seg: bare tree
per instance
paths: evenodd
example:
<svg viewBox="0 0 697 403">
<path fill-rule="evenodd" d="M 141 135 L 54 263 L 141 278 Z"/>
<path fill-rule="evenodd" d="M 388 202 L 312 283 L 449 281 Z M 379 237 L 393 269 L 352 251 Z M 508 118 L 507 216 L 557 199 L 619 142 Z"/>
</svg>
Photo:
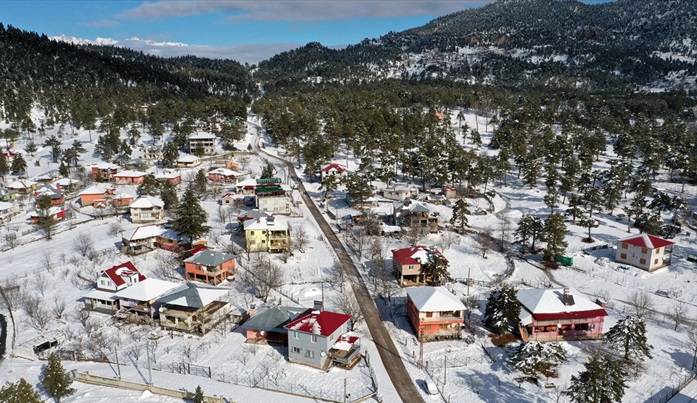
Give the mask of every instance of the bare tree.
<svg viewBox="0 0 697 403">
<path fill-rule="evenodd" d="M 486 255 L 489 250 L 493 247 L 494 243 L 493 238 L 489 235 L 489 231 L 487 231 L 478 233 L 476 237 L 478 244 L 478 248 L 482 255 L 482 258 L 487 259 Z"/>
<path fill-rule="evenodd" d="M 441 234 L 442 248 L 444 250 L 448 249 L 454 244 L 459 244 L 460 240 L 460 236 L 456 233 L 452 231 L 443 231 L 442 236 Z"/>
<path fill-rule="evenodd" d="M 326 281 L 331 286 L 335 288 L 339 288 L 343 293 L 343 289 L 345 280 L 345 274 L 340 264 L 336 263 L 327 270 Z"/>
<path fill-rule="evenodd" d="M 48 285 L 45 275 L 43 273 L 39 273 L 33 280 L 33 287 L 37 290 L 38 290 L 42 297 L 46 296 L 45 295 L 45 292 Z"/>
<path fill-rule="evenodd" d="M 91 236 L 84 232 L 74 237 L 73 249 L 77 252 L 84 257 L 88 255 L 94 248 L 94 242 Z"/>
<path fill-rule="evenodd" d="M 278 266 L 274 264 L 266 257 L 260 257 L 254 265 L 254 273 L 251 277 L 253 284 L 257 290 L 259 297 L 263 299 L 264 302 L 267 302 L 270 292 L 279 288 L 283 285 L 283 278 L 281 270 Z"/>
<path fill-rule="evenodd" d="M 76 317 L 83 327 L 87 328 L 88 321 L 90 317 L 90 312 L 91 311 L 84 306 L 77 306 L 75 310 L 75 315 Z"/>
<path fill-rule="evenodd" d="M 351 234 L 348 238 L 350 247 L 357 253 L 359 258 L 362 258 L 366 243 L 367 239 L 364 229 L 357 227 L 346 232 Z"/>
<path fill-rule="evenodd" d="M 510 220 L 507 214 L 503 214 L 502 221 L 499 227 L 500 242 L 499 249 L 505 253 L 507 247 L 510 240 L 511 224 Z"/>
<path fill-rule="evenodd" d="M 383 247 L 382 242 L 380 237 L 375 237 L 372 241 L 369 248 L 369 256 L 372 266 L 381 270 L 384 268 L 385 261 L 383 253 Z"/>
<path fill-rule="evenodd" d="M 417 220 L 412 219 L 406 233 L 407 240 L 410 245 L 414 246 L 418 244 L 424 235 L 424 230 L 421 226 Z"/>
<path fill-rule="evenodd" d="M 337 294 L 333 301 L 334 304 L 339 311 L 352 315 L 352 322 L 354 326 L 362 321 L 363 321 L 363 314 L 360 307 L 352 293 L 348 292 Z"/>
<path fill-rule="evenodd" d="M 303 225 L 299 225 L 294 227 L 292 231 L 293 237 L 293 242 L 296 249 L 303 253 L 306 251 L 304 249 L 307 243 L 307 233 L 305 230 Z"/>
<path fill-rule="evenodd" d="M 630 296 L 629 303 L 633 308 L 636 315 L 642 318 L 646 319 L 650 319 L 653 314 L 653 308 L 654 304 L 649 294 L 643 291 L 637 291 Z"/>
<path fill-rule="evenodd" d="M 50 316 L 47 310 L 43 306 L 42 301 L 26 293 L 24 293 L 20 301 L 22 309 L 26 314 L 31 326 L 40 331 L 45 329 L 50 320 Z"/>
<path fill-rule="evenodd" d="M 676 302 L 671 308 L 667 315 L 674 324 L 674 330 L 677 331 L 679 326 L 685 323 L 687 318 L 687 310 L 685 304 L 681 302 Z"/>
<path fill-rule="evenodd" d="M 478 308 L 479 306 L 479 301 L 477 297 L 475 296 L 469 296 L 465 298 L 464 298 L 462 302 L 466 306 L 467 310 L 467 319 L 471 319 L 471 314 L 473 310 Z"/>
<path fill-rule="evenodd" d="M 156 258 L 158 263 L 154 271 L 154 272 L 159 278 L 167 280 L 176 280 L 181 279 L 181 275 L 177 271 L 181 264 L 178 256 L 174 254 L 170 253 L 163 253 L 158 254 Z"/>
<path fill-rule="evenodd" d="M 53 303 L 51 310 L 52 312 L 56 318 L 57 319 L 62 319 L 63 316 L 66 308 L 66 304 L 64 299 L 59 297 L 55 299 L 54 298 Z"/>
<path fill-rule="evenodd" d="M 53 258 L 50 252 L 46 251 L 42 256 L 41 259 L 41 263 L 43 267 L 46 271 L 51 271 L 54 265 Z"/>
<path fill-rule="evenodd" d="M 123 228 L 119 222 L 118 221 L 112 223 L 109 228 L 109 235 L 114 236 L 123 231 Z"/>
<path fill-rule="evenodd" d="M 693 372 L 697 367 L 697 325 L 691 324 L 688 331 L 688 337 L 687 346 L 693 357 L 691 370 L 692 368 Z"/>
<path fill-rule="evenodd" d="M 17 246 L 17 236 L 15 232 L 7 232 L 4 236 L 4 240 L 6 246 L 10 249 L 12 249 Z"/>
</svg>

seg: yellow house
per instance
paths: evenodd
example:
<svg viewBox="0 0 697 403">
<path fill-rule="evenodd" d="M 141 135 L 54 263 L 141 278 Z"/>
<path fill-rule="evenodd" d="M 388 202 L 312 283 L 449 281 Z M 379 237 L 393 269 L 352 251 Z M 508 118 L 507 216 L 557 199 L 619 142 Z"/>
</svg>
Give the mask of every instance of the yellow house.
<svg viewBox="0 0 697 403">
<path fill-rule="evenodd" d="M 247 250 L 250 252 L 281 252 L 289 250 L 290 244 L 290 233 L 288 224 L 284 221 L 279 221 L 273 217 L 259 217 L 259 218 L 248 220 L 244 222 L 245 238 Z"/>
</svg>

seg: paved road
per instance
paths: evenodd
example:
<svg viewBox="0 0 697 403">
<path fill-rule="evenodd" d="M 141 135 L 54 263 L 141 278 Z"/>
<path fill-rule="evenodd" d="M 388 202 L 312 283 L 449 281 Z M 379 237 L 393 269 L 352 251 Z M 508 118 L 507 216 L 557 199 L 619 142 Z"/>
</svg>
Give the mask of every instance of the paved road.
<svg viewBox="0 0 697 403">
<path fill-rule="evenodd" d="M 405 367 L 401 357 L 387 329 L 384 325 L 377 308 L 358 270 L 343 245 L 306 191 L 292 164 L 282 159 L 258 149 L 257 144 L 253 144 L 254 149 L 268 159 L 272 159 L 285 165 L 291 178 L 297 183 L 299 191 L 303 200 L 331 246 L 335 251 L 342 269 L 351 282 L 352 289 L 363 314 L 365 320 L 383 363 L 392 383 L 403 402 L 409 403 L 416 402 L 424 402 L 420 394 Z"/>
</svg>

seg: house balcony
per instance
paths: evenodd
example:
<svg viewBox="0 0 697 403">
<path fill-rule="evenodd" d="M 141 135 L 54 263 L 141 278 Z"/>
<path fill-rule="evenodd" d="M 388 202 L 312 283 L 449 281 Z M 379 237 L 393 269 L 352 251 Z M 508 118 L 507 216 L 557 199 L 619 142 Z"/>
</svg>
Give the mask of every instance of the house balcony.
<svg viewBox="0 0 697 403">
<path fill-rule="evenodd" d="M 330 350 L 329 354 L 332 359 L 333 363 L 338 366 L 346 369 L 350 369 L 358 363 L 362 357 L 362 355 L 360 351 L 360 347 L 356 345 L 348 351 L 334 349 Z"/>
</svg>

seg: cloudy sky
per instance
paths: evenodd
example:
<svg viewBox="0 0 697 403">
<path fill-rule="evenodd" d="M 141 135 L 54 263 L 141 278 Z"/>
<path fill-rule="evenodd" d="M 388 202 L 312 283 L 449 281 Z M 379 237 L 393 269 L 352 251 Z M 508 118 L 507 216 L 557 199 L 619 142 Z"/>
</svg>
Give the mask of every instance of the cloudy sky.
<svg viewBox="0 0 697 403">
<path fill-rule="evenodd" d="M 463 9 L 482 6 L 492 0 L 219 0 L 157 0 L 153 1 L 111 0 L 87 1 L 83 0 L 61 1 L 2 0 L 0 7 L 0 22 L 76 42 L 93 42 L 128 47 L 163 56 L 173 56 L 191 54 L 207 57 L 231 58 L 244 62 L 254 63 L 284 50 L 291 49 L 312 41 L 317 41 L 327 46 L 342 46 L 381 35 L 390 31 L 398 31 L 424 24 L 432 18 Z"/>
</svg>

